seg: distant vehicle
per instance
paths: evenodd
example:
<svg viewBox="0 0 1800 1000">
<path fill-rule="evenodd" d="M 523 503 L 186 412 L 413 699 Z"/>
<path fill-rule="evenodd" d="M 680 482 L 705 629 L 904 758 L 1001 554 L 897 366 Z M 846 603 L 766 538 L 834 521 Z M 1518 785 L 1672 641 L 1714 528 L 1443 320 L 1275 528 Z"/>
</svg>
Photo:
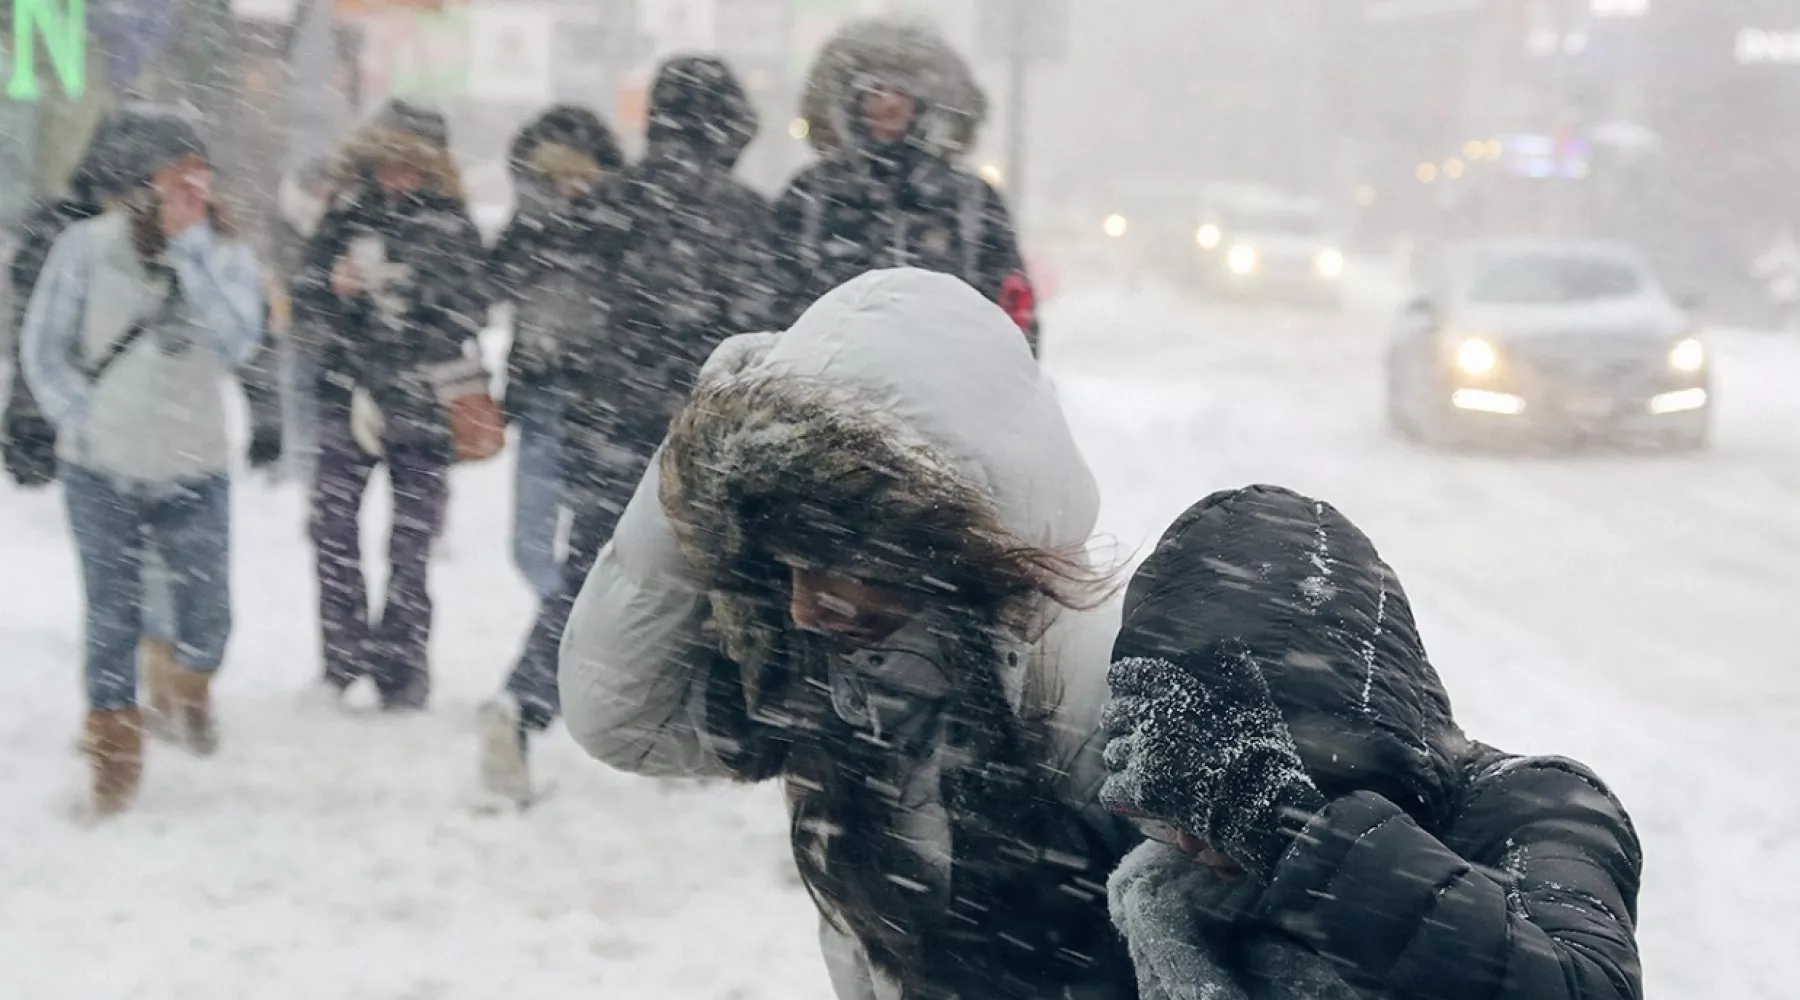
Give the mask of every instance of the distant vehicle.
<svg viewBox="0 0 1800 1000">
<path fill-rule="evenodd" d="M 1214 184 L 1202 188 L 1199 218 L 1193 234 L 1201 280 L 1208 291 L 1237 298 L 1296 302 L 1336 308 L 1342 301 L 1341 281 L 1347 263 L 1339 243 L 1331 233 L 1325 211 L 1318 202 L 1258 186 Z"/>
<path fill-rule="evenodd" d="M 1189 221 L 1193 216 L 1198 198 L 1192 181 L 1172 181 L 1165 178 L 1130 176 L 1114 180 L 1102 205 L 1103 209 L 1094 220 L 1095 232 L 1118 246 L 1134 264 L 1170 278 L 1182 278 L 1191 250 Z"/>
<path fill-rule="evenodd" d="M 1426 266 L 1421 289 L 1403 308 L 1387 357 L 1387 411 L 1392 427 L 1414 440 L 1445 444 L 1501 439 L 1645 439 L 1672 450 L 1700 450 L 1708 444 L 1714 400 L 1708 354 L 1692 320 L 1633 248 L 1613 243 L 1497 242 L 1450 245 Z"/>
</svg>

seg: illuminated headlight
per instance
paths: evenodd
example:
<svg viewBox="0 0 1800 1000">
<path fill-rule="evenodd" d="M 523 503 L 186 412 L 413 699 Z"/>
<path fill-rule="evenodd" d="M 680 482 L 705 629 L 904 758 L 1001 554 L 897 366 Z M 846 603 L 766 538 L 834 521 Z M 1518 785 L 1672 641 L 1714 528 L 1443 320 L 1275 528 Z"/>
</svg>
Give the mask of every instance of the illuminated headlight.
<svg viewBox="0 0 1800 1000">
<path fill-rule="evenodd" d="M 1463 372 L 1472 376 L 1481 376 L 1489 373 L 1497 367 L 1499 359 L 1497 350 L 1485 339 L 1478 337 L 1469 337 L 1461 342 L 1456 351 L 1456 365 Z"/>
<path fill-rule="evenodd" d="M 1253 246 L 1239 244 L 1230 250 L 1227 261 L 1228 266 L 1232 273 L 1242 276 L 1250 275 L 1256 271 L 1260 264 L 1260 254 Z"/>
<path fill-rule="evenodd" d="M 1523 398 L 1512 394 L 1472 389 L 1457 389 L 1452 396 L 1452 405 L 1461 410 L 1507 416 L 1520 416 L 1527 410 L 1527 403 Z"/>
<path fill-rule="evenodd" d="M 1709 403 L 1709 394 L 1704 388 L 1694 388 L 1657 395 L 1649 401 L 1648 408 L 1653 415 L 1666 415 L 1694 411 L 1704 409 Z"/>
<path fill-rule="evenodd" d="M 1679 372 L 1688 373 L 1696 373 L 1704 369 L 1706 364 L 1706 352 L 1701 342 L 1693 338 L 1688 338 L 1680 341 L 1671 349 L 1668 358 L 1670 367 Z"/>
<path fill-rule="evenodd" d="M 1329 280 L 1335 280 L 1343 274 L 1345 267 L 1345 258 L 1341 251 L 1334 249 L 1327 249 L 1319 254 L 1315 260 L 1315 269 L 1322 278 Z"/>
<path fill-rule="evenodd" d="M 1223 233 L 1219 226 L 1208 223 L 1200 226 L 1196 233 L 1196 241 L 1199 247 L 1208 250 L 1216 249 L 1222 243 Z"/>
<path fill-rule="evenodd" d="M 1104 221 L 1103 228 L 1106 235 L 1115 239 L 1124 237 L 1128 231 L 1128 221 L 1123 215 L 1115 213 L 1107 216 Z"/>
</svg>

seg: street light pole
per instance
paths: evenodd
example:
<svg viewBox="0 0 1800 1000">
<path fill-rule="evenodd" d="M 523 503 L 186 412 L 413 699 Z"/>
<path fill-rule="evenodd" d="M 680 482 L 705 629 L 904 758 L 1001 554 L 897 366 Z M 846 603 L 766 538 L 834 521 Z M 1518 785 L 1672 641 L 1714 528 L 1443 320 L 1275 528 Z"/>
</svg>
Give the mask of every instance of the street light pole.
<svg viewBox="0 0 1800 1000">
<path fill-rule="evenodd" d="M 1026 41 L 1026 14 L 1027 0 L 1009 0 L 1008 97 L 1005 182 L 1014 214 L 1020 213 L 1024 189 L 1026 126 L 1026 91 L 1028 79 L 1028 55 Z"/>
</svg>

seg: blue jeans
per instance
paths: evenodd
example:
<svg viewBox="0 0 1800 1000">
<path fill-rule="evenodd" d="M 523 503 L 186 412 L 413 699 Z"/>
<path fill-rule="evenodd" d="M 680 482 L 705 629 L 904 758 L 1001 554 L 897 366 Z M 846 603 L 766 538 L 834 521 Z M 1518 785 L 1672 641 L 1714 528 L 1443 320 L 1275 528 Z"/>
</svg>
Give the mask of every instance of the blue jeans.
<svg viewBox="0 0 1800 1000">
<path fill-rule="evenodd" d="M 563 404 L 561 395 L 553 390 L 522 385 L 508 389 L 525 398 L 511 401 L 519 429 L 516 463 L 512 547 L 514 563 L 541 601 L 555 594 L 560 587 L 562 574 L 556 552 L 562 505 L 563 456 L 562 435 Z"/>
<path fill-rule="evenodd" d="M 90 709 L 111 711 L 137 705 L 137 648 L 143 625 L 144 584 L 142 572 L 146 552 L 155 552 L 166 569 L 173 613 L 177 663 L 188 669 L 211 674 L 221 665 L 231 628 L 229 569 L 230 481 L 223 475 L 168 485 L 123 480 L 76 466 L 64 466 L 61 475 L 68 518 L 78 551 L 85 595 L 85 686 Z"/>
<path fill-rule="evenodd" d="M 141 585 L 143 589 L 141 630 L 145 637 L 172 643 L 178 639 L 178 628 L 175 619 L 172 575 L 156 550 L 146 548 L 140 562 Z"/>
</svg>

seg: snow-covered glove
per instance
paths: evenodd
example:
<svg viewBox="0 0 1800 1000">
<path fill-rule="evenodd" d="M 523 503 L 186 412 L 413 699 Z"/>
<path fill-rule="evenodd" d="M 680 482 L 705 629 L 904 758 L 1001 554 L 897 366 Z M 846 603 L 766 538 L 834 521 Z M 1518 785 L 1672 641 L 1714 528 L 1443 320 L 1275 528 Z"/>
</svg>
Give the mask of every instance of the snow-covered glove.
<svg viewBox="0 0 1800 1000">
<path fill-rule="evenodd" d="M 260 424 L 252 428 L 252 434 L 247 453 L 247 462 L 252 469 L 260 470 L 272 467 L 281 461 L 283 450 L 281 427 L 266 424 Z"/>
<path fill-rule="evenodd" d="M 1120 814 L 1169 822 L 1226 855 L 1265 882 L 1297 833 L 1327 803 L 1306 774 L 1295 745 L 1252 653 L 1239 642 L 1225 642 L 1174 661 L 1134 658 L 1117 661 L 1107 675 L 1113 696 L 1102 719 L 1109 740 L 1103 758 L 1111 774 L 1100 790 L 1101 804 Z"/>
<path fill-rule="evenodd" d="M 385 427 L 385 418 L 381 410 L 367 390 L 359 386 L 354 389 L 351 402 L 350 423 L 353 438 L 363 451 L 372 456 L 379 456 L 384 453 L 383 438 Z"/>
</svg>

